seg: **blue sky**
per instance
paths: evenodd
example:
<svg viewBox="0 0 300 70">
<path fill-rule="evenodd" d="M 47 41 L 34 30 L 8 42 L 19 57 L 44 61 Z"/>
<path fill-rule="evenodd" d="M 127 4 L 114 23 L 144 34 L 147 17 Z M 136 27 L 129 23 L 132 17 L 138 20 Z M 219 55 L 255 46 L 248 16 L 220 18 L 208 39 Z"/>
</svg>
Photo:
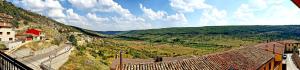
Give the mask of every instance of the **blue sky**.
<svg viewBox="0 0 300 70">
<path fill-rule="evenodd" d="M 93 30 L 102 31 L 122 31 L 129 30 L 150 29 L 155 28 L 178 27 L 193 27 L 212 26 L 235 25 L 295 25 L 300 24 L 300 12 L 298 8 L 289 0 L 8 0 L 17 6 L 40 14 L 54 19 L 65 24 L 84 28 Z"/>
</svg>

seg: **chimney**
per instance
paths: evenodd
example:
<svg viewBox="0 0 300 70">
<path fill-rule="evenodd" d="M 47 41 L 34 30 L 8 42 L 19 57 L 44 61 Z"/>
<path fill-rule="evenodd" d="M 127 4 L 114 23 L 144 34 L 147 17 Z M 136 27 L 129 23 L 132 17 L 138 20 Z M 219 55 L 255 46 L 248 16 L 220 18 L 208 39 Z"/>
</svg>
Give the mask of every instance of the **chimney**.
<svg viewBox="0 0 300 70">
<path fill-rule="evenodd" d="M 120 56 L 120 70 L 122 70 L 122 50 L 121 49 L 119 54 Z"/>
<path fill-rule="evenodd" d="M 273 44 L 273 53 L 275 53 L 275 44 Z"/>
<path fill-rule="evenodd" d="M 163 58 L 159 56 L 156 56 L 155 61 L 156 62 L 162 62 L 163 60 Z"/>
</svg>

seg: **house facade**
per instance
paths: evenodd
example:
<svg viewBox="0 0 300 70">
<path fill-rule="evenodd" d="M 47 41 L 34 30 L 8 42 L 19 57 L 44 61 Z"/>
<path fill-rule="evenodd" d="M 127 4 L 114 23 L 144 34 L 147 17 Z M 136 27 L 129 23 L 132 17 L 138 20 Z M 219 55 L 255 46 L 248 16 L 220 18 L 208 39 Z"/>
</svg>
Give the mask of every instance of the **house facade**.
<svg viewBox="0 0 300 70">
<path fill-rule="evenodd" d="M 6 23 L 0 23 L 0 42 L 10 42 L 15 41 L 15 35 L 16 33 L 10 24 Z"/>
<path fill-rule="evenodd" d="M 41 40 L 43 35 L 42 36 L 41 30 L 35 29 L 28 29 L 26 32 L 27 36 L 28 35 L 26 39 L 26 40 L 30 40 L 37 41 Z"/>
</svg>

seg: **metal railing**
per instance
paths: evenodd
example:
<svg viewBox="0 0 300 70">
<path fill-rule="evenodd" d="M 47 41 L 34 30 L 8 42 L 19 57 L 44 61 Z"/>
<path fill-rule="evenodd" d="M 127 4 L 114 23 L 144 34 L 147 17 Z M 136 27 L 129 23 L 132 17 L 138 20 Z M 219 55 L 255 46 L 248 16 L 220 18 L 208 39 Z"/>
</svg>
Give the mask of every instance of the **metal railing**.
<svg viewBox="0 0 300 70">
<path fill-rule="evenodd" d="M 29 67 L 18 61 L 4 53 L 0 51 L 0 70 L 33 70 L 33 69 Z"/>
</svg>

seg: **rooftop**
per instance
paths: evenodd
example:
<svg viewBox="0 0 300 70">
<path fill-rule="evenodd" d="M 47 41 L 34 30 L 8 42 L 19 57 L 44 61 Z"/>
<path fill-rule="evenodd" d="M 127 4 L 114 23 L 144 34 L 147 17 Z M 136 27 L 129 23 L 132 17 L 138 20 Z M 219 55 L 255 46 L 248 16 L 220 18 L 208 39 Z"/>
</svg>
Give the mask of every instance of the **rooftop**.
<svg viewBox="0 0 300 70">
<path fill-rule="evenodd" d="M 277 54 L 283 54 L 285 49 L 284 50 L 285 46 L 285 45 L 278 42 L 271 42 L 267 43 L 262 43 L 255 46 L 256 47 L 263 49 L 267 51 L 273 52 Z"/>
<path fill-rule="evenodd" d="M 0 22 L 0 28 L 11 28 L 13 26 L 9 23 Z"/>
</svg>

